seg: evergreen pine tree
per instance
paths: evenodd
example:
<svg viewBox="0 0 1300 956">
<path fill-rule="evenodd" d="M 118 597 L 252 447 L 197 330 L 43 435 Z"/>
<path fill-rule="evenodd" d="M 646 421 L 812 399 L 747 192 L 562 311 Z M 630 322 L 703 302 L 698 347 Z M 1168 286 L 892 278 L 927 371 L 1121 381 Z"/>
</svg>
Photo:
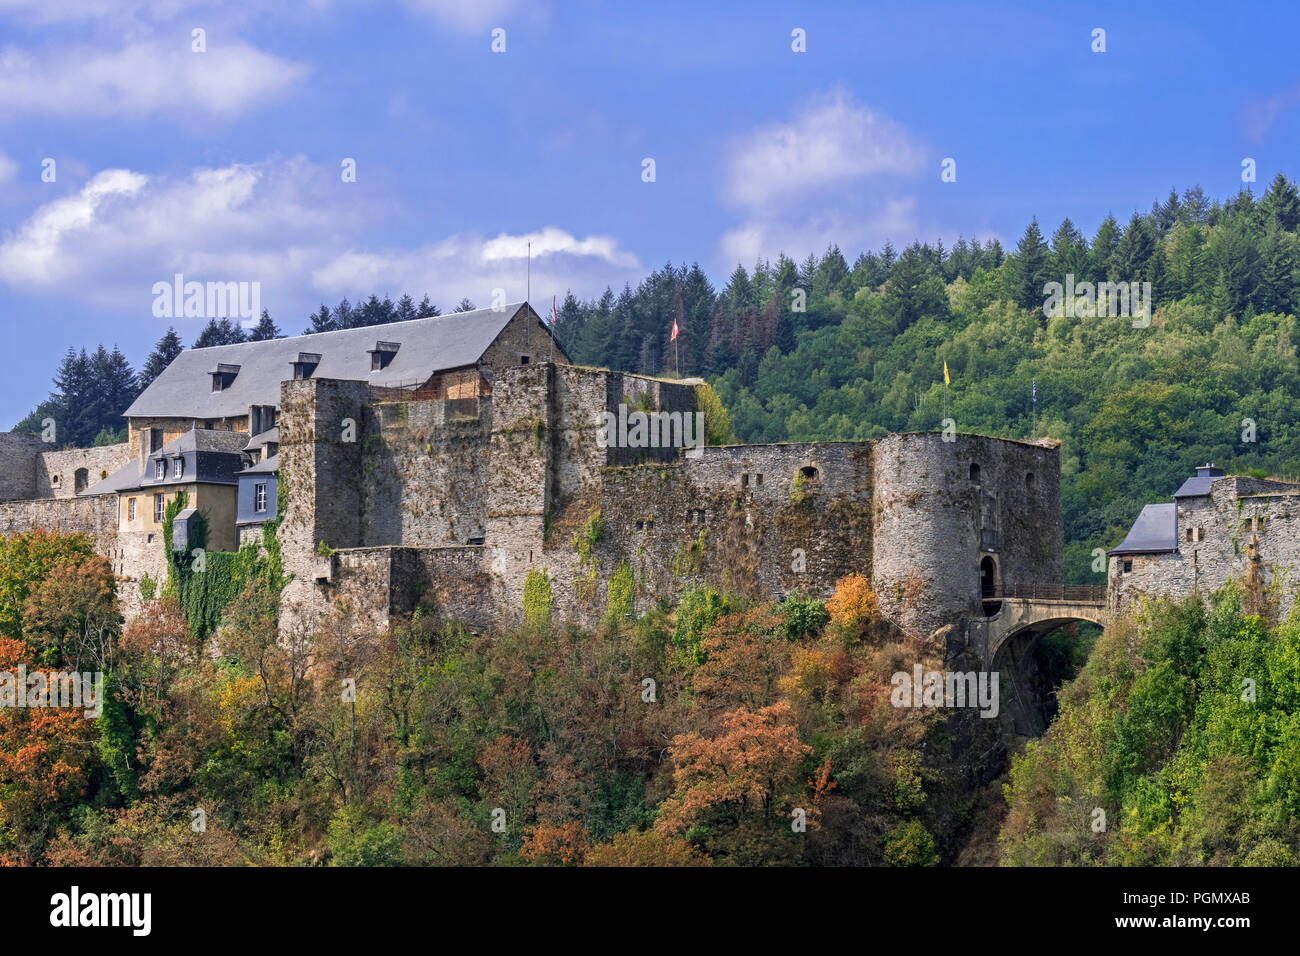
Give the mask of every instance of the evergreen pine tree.
<svg viewBox="0 0 1300 956">
<path fill-rule="evenodd" d="M 181 340 L 173 328 L 169 327 L 167 331 L 158 342 L 148 357 L 139 375 L 138 383 L 141 390 L 148 387 L 158 376 L 180 353 L 183 349 Z"/>
<path fill-rule="evenodd" d="M 258 322 L 247 334 L 246 341 L 263 341 L 282 337 L 282 333 L 270 317 L 268 311 L 264 307 Z"/>
</svg>

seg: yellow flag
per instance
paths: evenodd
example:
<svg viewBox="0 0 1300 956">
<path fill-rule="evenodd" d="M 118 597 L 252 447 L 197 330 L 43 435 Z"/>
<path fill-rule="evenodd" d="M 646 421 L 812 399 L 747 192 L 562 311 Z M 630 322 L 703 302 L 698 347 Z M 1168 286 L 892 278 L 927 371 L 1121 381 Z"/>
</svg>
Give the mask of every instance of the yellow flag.
<svg viewBox="0 0 1300 956">
<path fill-rule="evenodd" d="M 943 364 L 944 370 L 944 377 L 945 385 L 950 384 L 950 380 L 949 371 L 945 360 Z"/>
</svg>

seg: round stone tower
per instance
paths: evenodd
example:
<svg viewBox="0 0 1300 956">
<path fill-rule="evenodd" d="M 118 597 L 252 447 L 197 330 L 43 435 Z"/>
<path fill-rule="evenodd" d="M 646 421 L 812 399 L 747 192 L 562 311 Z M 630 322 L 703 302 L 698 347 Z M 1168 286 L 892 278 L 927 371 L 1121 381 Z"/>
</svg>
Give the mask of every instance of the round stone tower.
<svg viewBox="0 0 1300 956">
<path fill-rule="evenodd" d="M 902 624 L 928 634 L 940 627 L 995 611 L 998 597 L 1026 593 L 1041 584 L 1060 584 L 1062 536 L 1059 500 L 1059 444 L 1051 440 L 1028 442 L 961 434 L 913 433 L 891 435 L 873 442 L 873 585 L 885 611 Z"/>
</svg>

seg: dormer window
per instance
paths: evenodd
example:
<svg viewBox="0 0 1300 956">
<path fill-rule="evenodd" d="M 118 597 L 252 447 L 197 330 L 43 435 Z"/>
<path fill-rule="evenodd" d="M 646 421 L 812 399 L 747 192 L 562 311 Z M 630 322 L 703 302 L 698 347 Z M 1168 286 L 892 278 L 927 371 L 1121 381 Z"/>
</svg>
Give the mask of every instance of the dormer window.
<svg viewBox="0 0 1300 956">
<path fill-rule="evenodd" d="M 293 374 L 293 379 L 302 380 L 310 378 L 322 359 L 322 354 L 316 353 L 300 352 L 296 361 L 292 362 Z"/>
<path fill-rule="evenodd" d="M 371 362 L 371 371 L 378 371 L 388 367 L 400 348 L 400 343 L 383 341 L 377 341 L 374 349 L 370 350 Z"/>
<path fill-rule="evenodd" d="M 240 365 L 219 363 L 211 373 L 212 379 L 212 391 L 223 391 L 232 385 L 240 370 Z"/>
<path fill-rule="evenodd" d="M 180 479 L 184 473 L 184 458 L 176 458 L 173 462 L 173 466 L 172 475 L 173 479 Z"/>
<path fill-rule="evenodd" d="M 166 461 L 160 458 L 155 460 L 155 480 L 164 480 L 166 476 Z"/>
</svg>

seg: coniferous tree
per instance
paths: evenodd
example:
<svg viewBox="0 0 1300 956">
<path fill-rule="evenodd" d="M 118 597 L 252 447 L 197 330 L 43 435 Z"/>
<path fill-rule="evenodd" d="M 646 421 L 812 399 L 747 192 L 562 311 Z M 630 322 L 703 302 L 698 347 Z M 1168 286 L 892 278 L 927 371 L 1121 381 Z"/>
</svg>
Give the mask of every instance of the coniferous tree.
<svg viewBox="0 0 1300 956">
<path fill-rule="evenodd" d="M 454 309 L 453 313 L 462 313 L 476 310 L 477 306 L 467 297 L 463 297 Z"/>
<path fill-rule="evenodd" d="M 239 343 L 247 340 L 243 330 L 235 322 L 228 318 L 212 318 L 207 324 L 196 339 L 193 348 L 197 349 Z"/>
<path fill-rule="evenodd" d="M 158 342 L 148 357 L 139 375 L 138 383 L 141 390 L 148 387 L 158 376 L 181 352 L 183 348 L 181 340 L 173 328 L 169 327 L 167 331 Z"/>
<path fill-rule="evenodd" d="M 335 316 L 326 305 L 322 303 L 318 312 L 312 314 L 309 318 L 309 325 L 305 332 L 314 333 L 332 331 L 338 328 Z"/>
<path fill-rule="evenodd" d="M 1293 231 L 1300 222 L 1300 193 L 1294 183 L 1290 182 L 1283 173 L 1279 172 L 1261 201 L 1261 205 L 1282 230 Z"/>
<path fill-rule="evenodd" d="M 282 337 L 282 333 L 271 318 L 268 311 L 264 308 L 258 323 L 247 332 L 246 341 L 263 341 Z"/>
<path fill-rule="evenodd" d="M 1074 275 L 1076 283 L 1086 279 L 1088 265 L 1088 246 L 1083 234 L 1076 228 L 1068 216 L 1060 225 L 1052 237 L 1049 271 L 1052 281 L 1065 283 L 1067 275 Z"/>
<path fill-rule="evenodd" d="M 399 299 L 395 307 L 395 311 L 396 321 L 406 321 L 420 317 L 417 313 L 414 301 L 409 294 L 404 293 Z"/>
<path fill-rule="evenodd" d="M 1012 298 L 1024 308 L 1032 310 L 1041 306 L 1045 295 L 1043 288 L 1048 279 L 1048 248 L 1035 217 L 1026 229 L 1018 245 L 1013 269 L 1010 274 L 1013 285 L 1011 290 Z"/>
</svg>

